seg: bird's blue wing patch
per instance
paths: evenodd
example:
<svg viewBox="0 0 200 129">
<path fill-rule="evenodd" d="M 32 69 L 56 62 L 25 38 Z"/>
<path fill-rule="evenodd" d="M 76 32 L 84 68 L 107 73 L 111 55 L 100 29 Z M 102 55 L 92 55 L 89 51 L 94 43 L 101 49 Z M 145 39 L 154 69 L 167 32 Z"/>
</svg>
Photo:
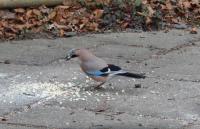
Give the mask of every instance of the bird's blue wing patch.
<svg viewBox="0 0 200 129">
<path fill-rule="evenodd" d="M 88 71 L 85 73 L 89 76 L 98 76 L 96 77 L 101 76 L 107 76 L 108 74 L 109 73 L 105 73 L 98 70 L 94 71 Z"/>
</svg>

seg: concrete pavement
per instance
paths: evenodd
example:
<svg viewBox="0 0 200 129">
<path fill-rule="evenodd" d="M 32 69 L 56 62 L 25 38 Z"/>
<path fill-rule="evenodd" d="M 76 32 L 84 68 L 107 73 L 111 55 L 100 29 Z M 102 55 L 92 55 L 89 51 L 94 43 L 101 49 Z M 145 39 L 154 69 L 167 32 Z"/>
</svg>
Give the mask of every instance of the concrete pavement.
<svg viewBox="0 0 200 129">
<path fill-rule="evenodd" d="M 40 39 L 21 41 L 13 41 L 0 43 L 0 111 L 0 128 L 3 129 L 199 129 L 200 127 L 200 69 L 199 65 L 200 49 L 200 34 L 193 35 L 186 31 L 180 30 L 173 30 L 168 33 L 160 32 L 124 33 L 96 34 L 51 40 L 44 39 Z M 88 48 L 98 56 L 103 58 L 110 63 L 114 63 L 134 72 L 145 72 L 149 78 L 141 80 L 119 77 L 112 80 L 104 85 L 102 89 L 94 90 L 88 87 L 95 85 L 95 82 L 87 78 L 81 71 L 78 65 L 78 60 L 75 59 L 67 62 L 62 59 L 70 48 L 78 48 L 83 47 Z M 134 84 L 141 84 L 141 88 L 136 88 Z"/>
</svg>

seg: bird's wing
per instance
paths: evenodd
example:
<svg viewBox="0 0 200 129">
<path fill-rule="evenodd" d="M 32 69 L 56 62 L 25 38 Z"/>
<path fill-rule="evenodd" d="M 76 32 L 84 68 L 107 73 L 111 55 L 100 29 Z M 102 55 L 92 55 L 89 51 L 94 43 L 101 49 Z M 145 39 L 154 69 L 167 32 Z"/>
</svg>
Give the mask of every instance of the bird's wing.
<svg viewBox="0 0 200 129">
<path fill-rule="evenodd" d="M 123 73 L 125 73 L 127 72 L 123 70 L 118 66 L 112 64 L 108 64 L 108 66 L 103 68 L 100 70 L 93 70 L 85 71 L 85 73 L 89 76 L 93 76 L 98 77 L 102 76 L 103 77 L 110 76 Z"/>
<path fill-rule="evenodd" d="M 109 73 L 105 72 L 101 72 L 100 70 L 97 70 L 93 71 L 87 71 L 85 72 L 88 76 L 92 76 L 99 77 L 97 76 L 101 77 L 104 77 L 109 75 Z"/>
<path fill-rule="evenodd" d="M 112 64 L 108 64 L 108 68 L 111 70 L 110 75 L 114 75 L 124 73 L 125 73 L 127 72 L 123 70 L 118 66 Z"/>
<path fill-rule="evenodd" d="M 107 76 L 112 73 L 112 70 L 108 67 L 110 66 L 106 67 L 102 68 L 104 69 L 99 70 L 95 70 L 85 71 L 87 75 L 92 76 L 103 76 L 103 77 Z"/>
<path fill-rule="evenodd" d="M 127 72 L 123 70 L 118 66 L 112 64 L 108 64 L 108 65 L 109 66 L 105 67 L 97 72 L 96 70 L 96 74 L 97 73 L 100 75 L 106 76 L 105 75 L 107 76 L 110 75 L 110 76 L 122 73 L 126 73 Z"/>
<path fill-rule="evenodd" d="M 96 57 L 97 58 L 90 59 L 92 60 L 84 61 L 81 63 L 81 67 L 85 73 L 89 76 L 108 76 L 109 72 L 110 71 L 101 71 L 101 69 L 103 69 L 108 66 L 106 62 L 105 61 L 101 59 Z"/>
</svg>

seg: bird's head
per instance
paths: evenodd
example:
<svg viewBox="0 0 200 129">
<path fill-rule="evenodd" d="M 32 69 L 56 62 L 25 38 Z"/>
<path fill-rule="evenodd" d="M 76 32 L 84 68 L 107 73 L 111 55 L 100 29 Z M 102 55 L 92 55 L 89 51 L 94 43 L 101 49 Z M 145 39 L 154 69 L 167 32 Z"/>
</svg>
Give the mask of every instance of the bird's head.
<svg viewBox="0 0 200 129">
<path fill-rule="evenodd" d="M 79 49 L 71 49 L 67 54 L 65 58 L 66 60 L 70 60 L 72 58 L 78 57 L 77 53 L 75 52 Z"/>
</svg>

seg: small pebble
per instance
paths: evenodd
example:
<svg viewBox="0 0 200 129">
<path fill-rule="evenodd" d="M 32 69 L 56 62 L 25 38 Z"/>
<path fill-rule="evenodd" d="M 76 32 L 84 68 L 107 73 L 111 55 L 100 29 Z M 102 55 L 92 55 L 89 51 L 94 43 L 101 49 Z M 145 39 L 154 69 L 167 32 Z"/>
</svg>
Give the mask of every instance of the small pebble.
<svg viewBox="0 0 200 129">
<path fill-rule="evenodd" d="M 140 122 L 138 125 L 139 126 L 143 126 Z"/>
<path fill-rule="evenodd" d="M 10 60 L 6 60 L 5 59 L 4 64 L 10 64 L 11 63 Z"/>
<path fill-rule="evenodd" d="M 7 119 L 5 118 L 0 118 L 1 121 L 7 121 Z"/>
<path fill-rule="evenodd" d="M 135 88 L 141 88 L 141 84 L 135 84 Z"/>
</svg>

